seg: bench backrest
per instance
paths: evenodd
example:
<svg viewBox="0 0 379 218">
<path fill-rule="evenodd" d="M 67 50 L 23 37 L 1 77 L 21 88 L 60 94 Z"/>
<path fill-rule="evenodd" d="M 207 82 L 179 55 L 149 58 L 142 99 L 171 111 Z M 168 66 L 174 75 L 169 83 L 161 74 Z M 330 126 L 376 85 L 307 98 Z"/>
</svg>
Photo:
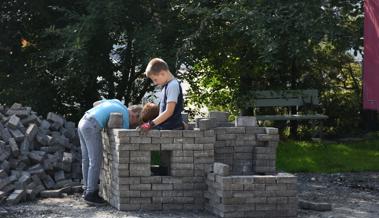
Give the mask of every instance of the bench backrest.
<svg viewBox="0 0 379 218">
<path fill-rule="evenodd" d="M 318 90 L 314 89 L 309 89 L 305 90 L 280 90 L 276 91 L 272 90 L 260 91 L 255 91 L 254 94 L 255 107 L 264 107 L 297 106 L 302 106 L 306 104 L 317 105 L 319 104 Z"/>
</svg>

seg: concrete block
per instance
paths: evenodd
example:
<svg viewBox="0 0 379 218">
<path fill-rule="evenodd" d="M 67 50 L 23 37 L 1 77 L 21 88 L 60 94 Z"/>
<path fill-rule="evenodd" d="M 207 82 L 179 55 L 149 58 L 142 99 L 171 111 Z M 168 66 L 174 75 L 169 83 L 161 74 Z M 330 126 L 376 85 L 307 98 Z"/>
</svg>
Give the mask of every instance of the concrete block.
<svg viewBox="0 0 379 218">
<path fill-rule="evenodd" d="M 161 137 L 182 137 L 183 135 L 183 131 L 181 130 L 162 130 L 160 131 L 161 133 Z"/>
<path fill-rule="evenodd" d="M 12 154 L 14 157 L 18 157 L 20 155 L 20 151 L 18 146 L 14 138 L 9 138 L 9 145 L 11 149 Z"/>
<path fill-rule="evenodd" d="M 31 148 L 31 144 L 28 139 L 28 138 L 25 137 L 23 141 L 20 146 L 20 152 L 22 155 L 26 155 L 30 152 Z"/>
<path fill-rule="evenodd" d="M 7 172 L 3 169 L 0 169 L 0 179 L 4 179 L 4 178 L 8 177 L 8 176 Z"/>
<path fill-rule="evenodd" d="M 65 179 L 65 174 L 63 170 L 59 170 L 61 171 L 56 171 L 54 174 L 54 180 L 57 182 Z"/>
<path fill-rule="evenodd" d="M 62 161 L 63 163 L 67 164 L 69 163 L 70 165 L 73 161 L 73 158 L 72 153 L 64 152 L 63 154 Z"/>
<path fill-rule="evenodd" d="M 152 143 L 152 138 L 148 137 L 130 137 L 130 143 L 139 143 L 143 144 Z"/>
<path fill-rule="evenodd" d="M 302 200 L 300 200 L 299 203 L 299 207 L 303 209 L 309 210 L 322 211 L 331 211 L 332 209 L 332 205 L 329 203 L 322 202 L 320 203 L 308 201 Z"/>
<path fill-rule="evenodd" d="M 19 184 L 20 183 L 24 185 L 22 186 L 25 186 L 33 181 L 32 180 L 32 179 L 30 174 L 28 173 L 24 174 L 18 179 Z"/>
<path fill-rule="evenodd" d="M 150 140 L 152 140 L 151 143 L 156 144 L 169 144 L 173 143 L 174 139 L 175 138 L 169 137 L 165 137 L 167 138 L 161 137 L 154 137 Z"/>
<path fill-rule="evenodd" d="M 10 115 L 15 115 L 21 118 L 23 118 L 28 117 L 31 113 L 31 108 L 29 107 L 23 107 L 25 108 L 14 109 L 10 108 L 6 113 L 6 115 L 12 116 Z"/>
<path fill-rule="evenodd" d="M 2 152 L 4 153 L 0 154 L 0 160 L 2 160 L 2 165 L 1 163 L 0 168 L 6 171 L 9 171 L 10 167 L 10 163 L 6 160 L 9 156 L 10 154 L 10 152 L 6 151 L 7 152 Z"/>
<path fill-rule="evenodd" d="M 63 126 L 63 125 L 65 121 L 63 117 L 55 113 L 51 112 L 49 112 L 47 116 L 47 120 L 53 122 L 53 123 L 57 123 L 59 126 Z"/>
<path fill-rule="evenodd" d="M 20 122 L 20 118 L 15 115 L 12 115 L 9 119 L 7 123 L 7 125 L 9 128 L 16 129 L 18 126 Z"/>
<path fill-rule="evenodd" d="M 7 203 L 11 205 L 13 205 L 19 203 L 26 195 L 26 194 L 25 190 L 17 190 L 13 191 L 11 195 L 10 194 L 6 200 Z"/>
<path fill-rule="evenodd" d="M 44 185 L 47 189 L 51 189 L 55 187 L 55 183 L 54 180 L 48 175 L 46 174 L 41 177 L 43 178 L 41 178 Z"/>
<path fill-rule="evenodd" d="M 150 168 L 150 164 L 130 164 L 130 176 L 150 176 L 151 174 Z"/>
<path fill-rule="evenodd" d="M 113 112 L 115 113 L 111 113 L 107 124 L 107 127 L 112 129 L 113 128 L 122 128 L 123 126 L 123 118 L 122 113 L 117 113 Z"/>
<path fill-rule="evenodd" d="M 5 178 L 4 178 L 0 180 L 0 190 L 3 190 L 4 192 L 3 188 L 15 181 L 17 180 L 17 177 L 15 176 L 10 176 Z"/>
<path fill-rule="evenodd" d="M 50 127 L 51 126 L 50 122 L 49 122 L 46 120 L 42 120 L 42 122 L 40 124 L 40 128 L 43 129 L 48 130 Z"/>
<path fill-rule="evenodd" d="M 228 176 L 230 172 L 230 168 L 229 165 L 228 165 L 221 163 L 216 162 L 216 163 L 213 164 L 213 172 L 218 175 L 224 176 Z"/>
<path fill-rule="evenodd" d="M 1 164 L 2 168 L 2 169 L 6 169 L 3 165 L 10 155 L 11 154 L 8 150 L 4 150 L 1 154 L 0 152 L 0 162 L 4 162 Z"/>
<path fill-rule="evenodd" d="M 55 122 L 53 122 L 50 127 L 50 129 L 56 131 L 61 129 L 62 127 L 61 123 Z"/>
<path fill-rule="evenodd" d="M 235 121 L 235 126 L 257 126 L 257 122 L 255 117 L 249 116 L 238 116 Z"/>
<path fill-rule="evenodd" d="M 41 121 L 36 115 L 32 114 L 31 115 L 25 118 L 21 119 L 21 121 L 20 121 L 24 126 L 28 126 L 28 125 L 33 123 L 39 125 L 40 125 Z"/>
<path fill-rule="evenodd" d="M 68 191 L 70 190 L 61 189 L 65 187 L 70 187 L 70 186 L 79 184 L 80 183 L 73 182 L 72 179 L 63 179 L 65 180 L 61 180 L 57 182 L 56 183 L 54 188 L 61 190 L 59 191 L 65 190 L 63 191 Z"/>
<path fill-rule="evenodd" d="M 196 137 L 195 139 L 195 143 L 198 144 L 207 144 L 214 143 L 216 139 L 214 136 L 209 136 L 207 137 Z"/>
<path fill-rule="evenodd" d="M 257 137 L 257 141 L 279 141 L 279 135 L 274 134 L 276 135 L 262 134 L 257 134 L 256 137 Z"/>
<path fill-rule="evenodd" d="M 215 118 L 211 118 L 207 119 L 201 118 L 203 119 L 198 119 L 197 122 L 197 126 L 200 130 L 204 130 L 213 129 L 217 127 L 217 120 Z"/>
<path fill-rule="evenodd" d="M 275 135 L 279 134 L 278 128 L 269 127 L 265 127 L 265 133 L 271 135 Z"/>
<path fill-rule="evenodd" d="M 181 150 L 183 149 L 183 145 L 181 144 L 161 144 L 161 150 Z"/>
<path fill-rule="evenodd" d="M 57 190 L 44 190 L 40 192 L 40 196 L 43 198 L 59 198 L 63 197 L 63 194 L 61 193 L 59 189 Z"/>
<path fill-rule="evenodd" d="M 17 110 L 22 109 L 22 104 L 16 102 L 14 103 L 13 103 L 11 107 L 10 106 L 9 110 Z"/>
<path fill-rule="evenodd" d="M 29 158 L 32 162 L 37 163 L 41 163 L 45 157 L 46 153 L 47 152 L 41 151 L 31 151 L 33 152 L 29 152 L 28 155 Z"/>
<path fill-rule="evenodd" d="M 36 141 L 42 145 L 46 145 L 50 144 L 50 142 L 52 138 L 52 137 L 49 136 L 44 134 L 38 133 L 36 136 Z"/>
<path fill-rule="evenodd" d="M 24 134 L 18 129 L 9 129 L 9 131 L 13 137 L 16 141 L 17 142 L 22 142 L 24 139 Z"/>
<path fill-rule="evenodd" d="M 1 136 L 3 141 L 6 142 L 7 142 L 10 140 L 8 139 L 12 137 L 10 133 L 7 128 L 4 127 L 0 121 L 0 136 Z"/>
<path fill-rule="evenodd" d="M 184 130 L 182 131 L 183 137 L 200 137 L 204 136 L 204 131 L 198 130 Z"/>
<path fill-rule="evenodd" d="M 173 190 L 173 185 L 171 184 L 152 184 L 152 190 L 161 190 L 159 191 Z"/>
<path fill-rule="evenodd" d="M 27 129 L 25 134 L 26 136 L 29 140 L 29 141 L 33 141 L 36 134 L 37 134 L 38 130 L 38 129 L 37 125 L 33 123 L 34 124 L 30 124 Z"/>
<path fill-rule="evenodd" d="M 227 112 L 214 111 L 210 111 L 209 114 L 209 118 L 215 118 L 217 122 L 226 122 L 228 121 L 229 113 Z"/>
</svg>

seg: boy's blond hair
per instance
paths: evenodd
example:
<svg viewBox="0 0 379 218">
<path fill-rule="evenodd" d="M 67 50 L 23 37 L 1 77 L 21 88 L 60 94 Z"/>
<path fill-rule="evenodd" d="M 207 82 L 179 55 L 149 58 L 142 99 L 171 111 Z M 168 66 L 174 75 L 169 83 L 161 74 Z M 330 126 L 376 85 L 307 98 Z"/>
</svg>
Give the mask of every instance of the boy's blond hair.
<svg viewBox="0 0 379 218">
<path fill-rule="evenodd" d="M 149 77 L 152 75 L 156 75 L 160 73 L 162 70 L 170 73 L 168 65 L 163 59 L 159 58 L 154 58 L 150 60 L 146 68 L 145 73 L 146 76 Z"/>
</svg>

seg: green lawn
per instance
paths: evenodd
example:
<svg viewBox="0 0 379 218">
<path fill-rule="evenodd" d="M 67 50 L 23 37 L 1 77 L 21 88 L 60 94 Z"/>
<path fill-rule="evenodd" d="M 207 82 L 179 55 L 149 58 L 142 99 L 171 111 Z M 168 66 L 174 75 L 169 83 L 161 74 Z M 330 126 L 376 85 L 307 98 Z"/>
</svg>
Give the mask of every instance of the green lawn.
<svg viewBox="0 0 379 218">
<path fill-rule="evenodd" d="M 337 172 L 347 172 L 370 171 L 379 171 L 379 139 L 369 139 L 364 141 L 345 143 L 331 143 L 329 144 L 313 142 L 295 141 L 285 141 L 280 143 L 278 147 L 277 160 L 277 168 L 279 171 L 294 172 L 324 172 L 328 173 Z"/>
</svg>

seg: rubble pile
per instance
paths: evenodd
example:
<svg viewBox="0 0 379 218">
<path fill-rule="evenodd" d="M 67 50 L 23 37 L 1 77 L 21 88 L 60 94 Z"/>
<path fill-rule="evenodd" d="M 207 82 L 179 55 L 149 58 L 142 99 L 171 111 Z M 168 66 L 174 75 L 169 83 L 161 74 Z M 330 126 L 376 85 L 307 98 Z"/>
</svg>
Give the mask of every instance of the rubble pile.
<svg viewBox="0 0 379 218">
<path fill-rule="evenodd" d="M 0 203 L 15 204 L 24 200 L 34 200 L 37 196 L 46 197 L 52 197 L 61 195 L 63 193 L 72 192 L 74 188 L 78 189 L 82 175 L 81 170 L 81 157 L 80 144 L 74 122 L 67 121 L 60 115 L 50 112 L 45 119 L 40 116 L 29 107 L 25 107 L 18 103 L 14 103 L 10 108 L 0 105 Z"/>
</svg>

